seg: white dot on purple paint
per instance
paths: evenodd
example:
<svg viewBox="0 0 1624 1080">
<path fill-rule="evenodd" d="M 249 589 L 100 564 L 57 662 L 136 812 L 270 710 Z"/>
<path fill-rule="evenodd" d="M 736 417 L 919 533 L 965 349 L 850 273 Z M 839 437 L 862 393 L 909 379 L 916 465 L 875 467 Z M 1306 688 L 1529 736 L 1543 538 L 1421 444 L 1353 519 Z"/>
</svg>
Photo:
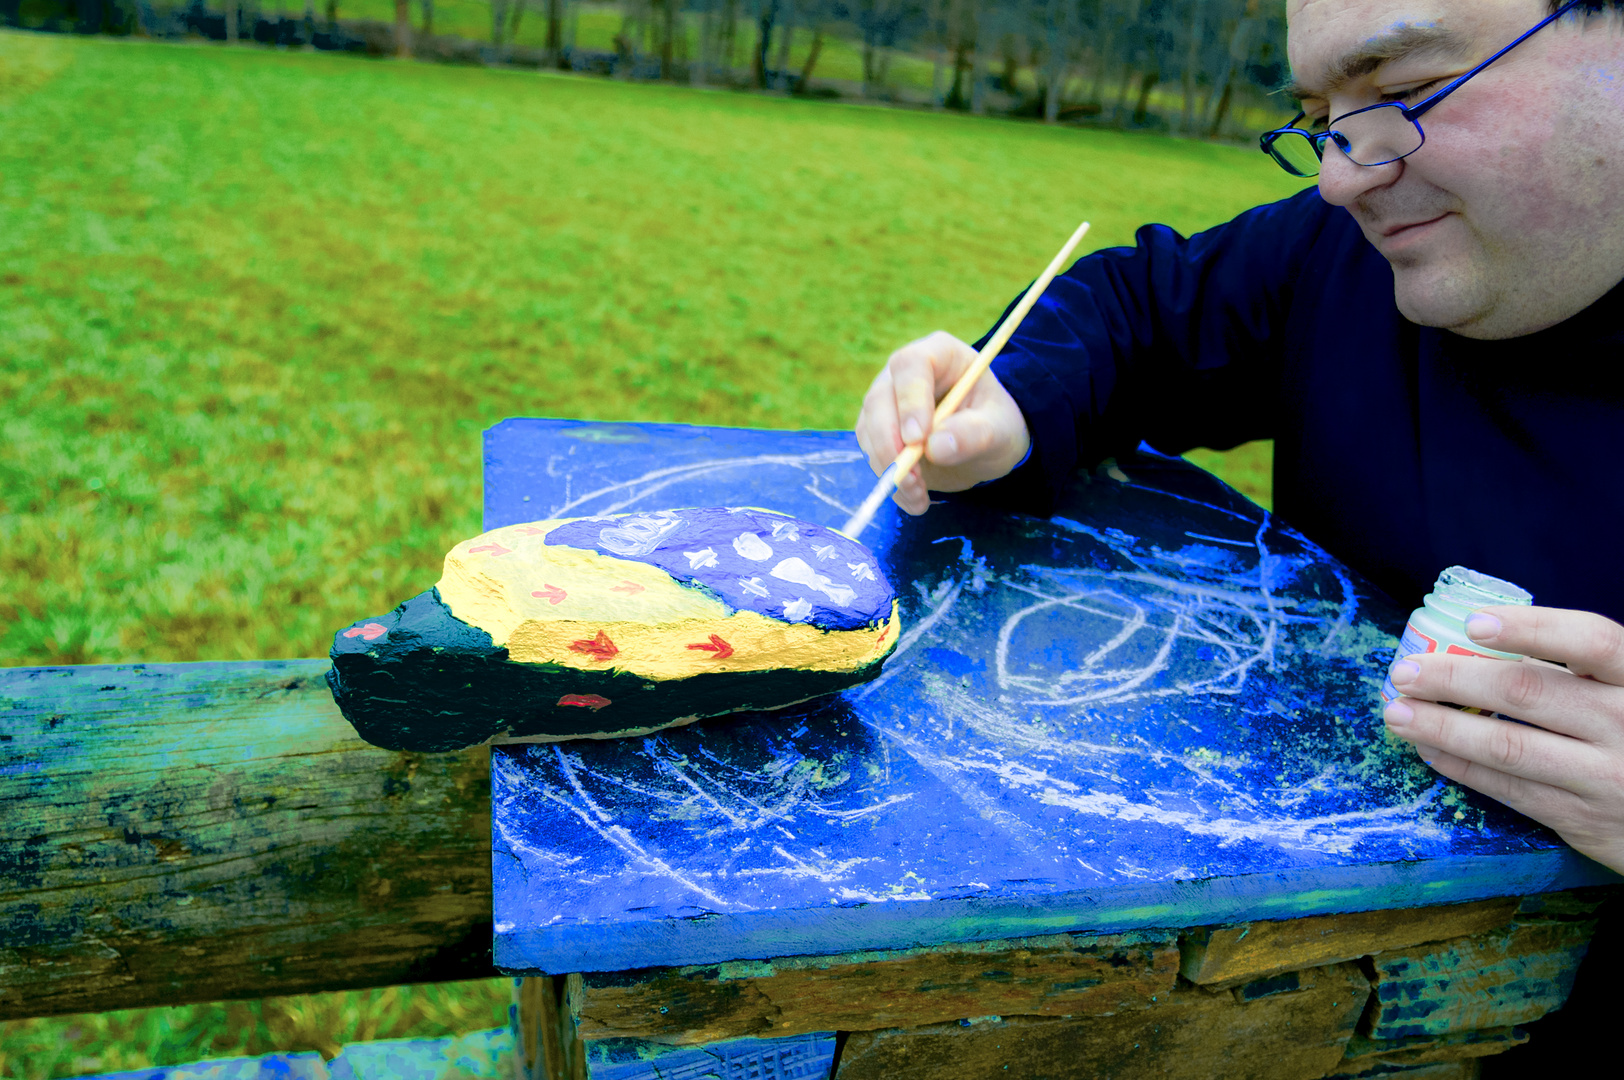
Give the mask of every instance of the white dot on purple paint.
<svg viewBox="0 0 1624 1080">
<path fill-rule="evenodd" d="M 757 534 L 748 532 L 741 534 L 733 540 L 732 545 L 734 549 L 741 557 L 753 561 L 764 561 L 773 557 L 773 551 Z"/>
</svg>

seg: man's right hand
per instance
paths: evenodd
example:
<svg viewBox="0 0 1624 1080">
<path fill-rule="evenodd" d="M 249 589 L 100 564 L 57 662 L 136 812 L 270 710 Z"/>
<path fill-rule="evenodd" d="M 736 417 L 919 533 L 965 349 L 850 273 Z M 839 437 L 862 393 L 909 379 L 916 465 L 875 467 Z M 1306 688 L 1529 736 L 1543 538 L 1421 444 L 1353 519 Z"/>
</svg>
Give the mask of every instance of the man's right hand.
<svg viewBox="0 0 1624 1080">
<path fill-rule="evenodd" d="M 932 430 L 934 407 L 975 359 L 974 348 L 941 330 L 893 352 L 867 392 L 854 430 L 875 474 L 882 473 L 908 444 L 926 439 L 924 460 L 899 481 L 893 501 L 908 514 L 919 515 L 929 508 L 929 491 L 959 491 L 1005 475 L 1023 460 L 1030 446 L 1030 435 L 1019 407 L 990 370 L 981 376 L 957 411 Z"/>
</svg>

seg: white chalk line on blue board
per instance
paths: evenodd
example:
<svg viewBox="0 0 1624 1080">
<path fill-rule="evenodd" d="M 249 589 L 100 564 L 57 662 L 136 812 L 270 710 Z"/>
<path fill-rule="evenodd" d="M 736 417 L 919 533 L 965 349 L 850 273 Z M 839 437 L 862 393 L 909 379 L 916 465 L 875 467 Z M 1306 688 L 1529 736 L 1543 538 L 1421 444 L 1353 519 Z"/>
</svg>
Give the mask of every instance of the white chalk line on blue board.
<svg viewBox="0 0 1624 1080">
<path fill-rule="evenodd" d="M 769 454 L 744 457 L 708 460 L 653 470 L 638 477 L 602 487 L 570 499 L 549 511 L 549 517 L 563 517 L 591 502 L 633 489 L 639 489 L 605 505 L 592 507 L 592 512 L 598 514 L 616 513 L 651 495 L 674 485 L 725 470 L 776 465 L 806 470 L 815 466 L 842 465 L 860 461 L 863 457 L 860 451 L 831 450 L 798 455 Z"/>
</svg>

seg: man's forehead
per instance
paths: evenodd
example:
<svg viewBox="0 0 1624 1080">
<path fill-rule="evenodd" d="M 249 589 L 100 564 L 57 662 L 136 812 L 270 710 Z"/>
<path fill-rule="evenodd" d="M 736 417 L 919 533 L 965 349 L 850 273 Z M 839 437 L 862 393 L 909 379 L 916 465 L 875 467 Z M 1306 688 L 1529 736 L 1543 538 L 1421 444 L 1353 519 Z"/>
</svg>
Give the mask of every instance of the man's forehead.
<svg viewBox="0 0 1624 1080">
<path fill-rule="evenodd" d="M 1296 97 L 1326 97 L 1350 81 L 1369 74 L 1386 63 L 1409 57 L 1460 59 L 1471 56 L 1486 10 L 1506 7 L 1504 0 L 1288 0 L 1288 51 L 1295 80 L 1287 91 Z"/>
</svg>

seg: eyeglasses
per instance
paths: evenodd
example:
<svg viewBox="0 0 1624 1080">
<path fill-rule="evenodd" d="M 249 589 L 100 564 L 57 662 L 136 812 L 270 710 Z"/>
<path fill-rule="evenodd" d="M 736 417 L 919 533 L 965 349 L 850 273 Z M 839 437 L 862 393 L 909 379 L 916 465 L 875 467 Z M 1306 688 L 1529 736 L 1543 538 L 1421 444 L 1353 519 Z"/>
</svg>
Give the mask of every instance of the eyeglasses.
<svg viewBox="0 0 1624 1080">
<path fill-rule="evenodd" d="M 1319 174 L 1326 142 L 1332 142 L 1355 164 L 1374 167 L 1402 159 L 1420 149 L 1426 139 L 1418 118 L 1534 33 L 1587 0 L 1571 0 L 1516 39 L 1436 93 L 1410 108 L 1399 102 L 1386 102 L 1356 110 L 1332 120 L 1326 132 L 1310 133 L 1294 126 L 1306 115 L 1300 111 L 1287 126 L 1261 135 L 1259 147 L 1291 175 L 1310 178 Z"/>
</svg>

